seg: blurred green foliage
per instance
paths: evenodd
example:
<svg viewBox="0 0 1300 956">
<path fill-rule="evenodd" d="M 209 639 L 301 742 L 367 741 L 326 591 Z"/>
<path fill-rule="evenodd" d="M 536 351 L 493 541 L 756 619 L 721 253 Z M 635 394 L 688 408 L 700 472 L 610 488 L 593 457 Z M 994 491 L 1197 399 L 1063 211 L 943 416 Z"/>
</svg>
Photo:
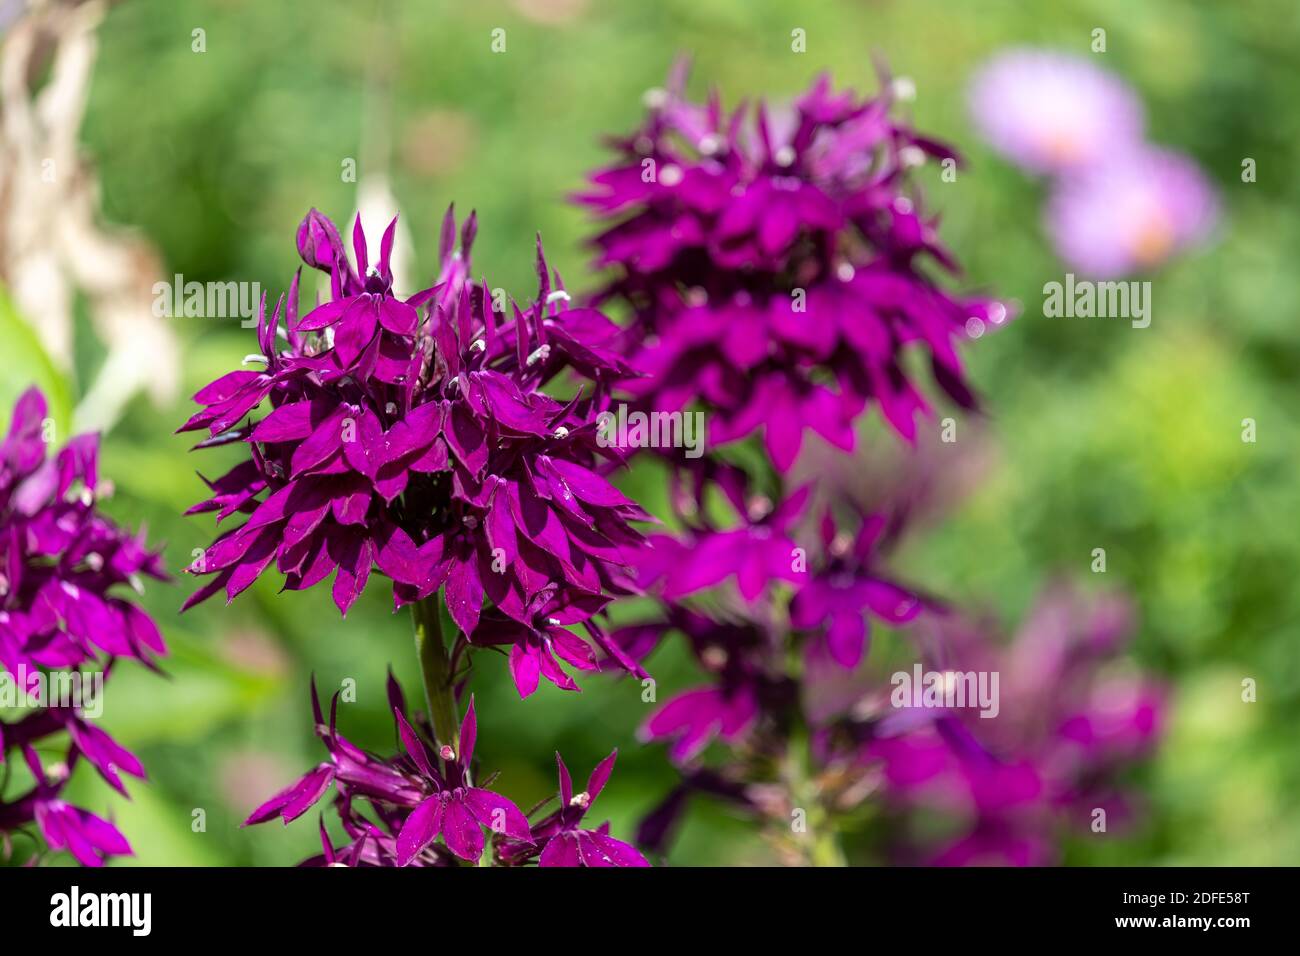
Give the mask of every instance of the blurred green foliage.
<svg viewBox="0 0 1300 956">
<path fill-rule="evenodd" d="M 629 130 L 641 117 L 641 98 L 681 52 L 695 57 L 694 90 L 716 84 L 726 99 L 792 96 L 824 68 L 842 85 L 875 89 L 874 54 L 915 81 L 917 127 L 959 145 L 970 162 L 953 184 L 921 168 L 929 206 L 944 213 L 943 236 L 968 269 L 961 282 L 1023 302 L 1022 318 L 967 348 L 997 449 L 992 469 L 953 515 L 907 545 L 899 561 L 911 579 L 956 601 L 1019 619 L 1050 574 L 1087 574 L 1092 548 L 1108 549 L 1107 585 L 1128 589 L 1141 611 L 1134 654 L 1168 682 L 1175 702 L 1166 746 L 1139 780 L 1147 807 L 1138 832 L 1072 845 L 1070 861 L 1118 863 L 1293 863 L 1300 858 L 1300 757 L 1294 730 L 1300 707 L 1300 441 L 1300 336 L 1296 336 L 1300 194 L 1293 163 L 1300 140 L 1300 8 L 1295 4 L 1104 0 L 1050 3 L 709 0 L 268 3 L 127 0 L 107 18 L 84 135 L 101 175 L 106 218 L 140 228 L 187 281 L 257 281 L 275 297 L 297 266 L 292 230 L 311 205 L 344 222 L 356 205 L 355 185 L 341 180 L 342 162 L 357 159 L 361 178 L 386 170 L 414 240 L 418 276 L 434 272 L 438 221 L 450 200 L 481 217 L 474 269 L 522 298 L 532 291 L 532 233 L 542 231 L 551 261 L 575 290 L 590 289 L 583 215 L 564 199 L 602 157 L 599 136 Z M 105 726 L 141 754 L 152 775 L 127 804 L 84 778 L 77 795 L 120 818 L 143 864 L 289 863 L 316 850 L 315 826 L 236 828 L 251 807 L 320 758 L 310 727 L 307 680 L 313 672 L 326 694 L 353 678 L 358 698 L 340 709 L 344 733 L 367 747 L 391 745 L 383 686 L 388 661 L 412 691 L 416 680 L 409 623 L 374 586 L 342 622 L 325 592 L 281 595 L 265 580 L 228 608 L 216 600 L 179 619 L 184 582 L 150 588 L 145 600 L 171 641 L 167 680 L 124 667 L 109 686 Z M 1092 29 L 1108 31 L 1102 63 L 1131 81 L 1147 99 L 1151 139 L 1194 155 L 1221 189 L 1225 215 L 1216 245 L 1154 274 L 1154 324 L 1141 331 L 1121 322 L 1043 319 L 1040 288 L 1062 272 L 1039 228 L 1044 186 L 1009 168 L 975 139 L 964 111 L 964 86 L 974 66 L 1003 47 L 1033 43 L 1088 54 Z M 477 659 L 481 757 L 525 808 L 554 788 L 553 750 L 581 777 L 614 745 L 621 761 L 599 810 L 626 831 L 673 781 L 658 749 L 640 747 L 633 733 L 648 711 L 636 682 L 591 678 L 580 696 L 549 689 L 518 703 L 501 659 L 486 653 Z M 209 521 L 179 517 L 203 492 L 193 469 L 219 474 L 223 451 L 191 456 L 173 430 L 190 412 L 183 401 L 159 411 L 140 398 L 106 441 L 101 469 L 117 484 L 109 511 L 166 546 L 168 567 L 180 570 L 212 537 Z M 176 318 L 188 393 L 254 352 L 252 334 L 233 321 Z M 90 368 L 63 383 L 0 297 L 4 405 L 31 379 L 50 391 L 64 419 Z M 743 824 L 700 802 L 670 862 L 761 862 L 769 858 Z M 652 659 L 661 700 L 695 680 L 676 646 Z M 1258 680 L 1259 702 L 1241 703 L 1242 678 Z M 1258 161 L 1258 182 L 1239 181 L 1243 157 Z M 807 30 L 807 53 L 790 52 L 790 30 Z M 491 30 L 506 29 L 507 53 L 491 53 Z M 1258 442 L 1242 442 L 1241 421 L 1258 422 Z M 205 30 L 206 52 L 192 52 L 193 30 Z M 192 832 L 194 810 L 206 811 L 206 832 Z"/>
</svg>

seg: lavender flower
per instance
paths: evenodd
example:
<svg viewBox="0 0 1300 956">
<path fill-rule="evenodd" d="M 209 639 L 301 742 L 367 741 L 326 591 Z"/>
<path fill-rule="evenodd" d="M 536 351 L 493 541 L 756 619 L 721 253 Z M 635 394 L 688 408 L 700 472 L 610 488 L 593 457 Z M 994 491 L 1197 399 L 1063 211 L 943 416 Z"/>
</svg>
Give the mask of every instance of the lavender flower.
<svg viewBox="0 0 1300 956">
<path fill-rule="evenodd" d="M 1059 181 L 1051 197 L 1046 211 L 1047 227 L 1060 256 L 1073 268 L 1096 278 L 1113 278 L 1159 265 L 1172 256 L 1208 239 L 1217 218 L 1217 200 L 1214 189 L 1196 165 L 1183 155 L 1147 146 L 1119 153 L 1096 165 Z"/>
<path fill-rule="evenodd" d="M 288 589 L 306 589 L 333 574 L 333 598 L 344 615 L 365 587 L 374 567 L 391 579 L 397 606 L 423 599 L 444 587 L 449 615 L 473 644 L 513 643 L 514 678 L 525 697 L 535 689 L 537 672 L 572 689 L 554 655 L 580 667 L 595 653 L 584 640 L 558 628 L 582 622 L 598 649 L 618 655 L 592 619 L 612 597 L 633 590 L 628 566 L 643 540 L 629 523 L 649 517 L 597 472 L 615 453 L 598 445 L 596 420 L 611 382 L 632 372 L 609 346 L 617 329 L 594 309 L 571 309 L 557 275 L 555 289 L 538 241 L 539 294 L 530 308 L 499 316 L 487 287 L 469 281 L 469 253 L 477 229 L 472 215 L 462 230 L 460 252 L 452 252 L 455 223 L 449 210 L 443 229 L 441 281 L 405 299 L 393 294 L 389 265 L 394 227 L 387 228 L 377 263 L 371 268 L 360 223 L 354 230 L 354 268 L 332 223 L 313 209 L 298 230 L 298 246 L 305 263 L 331 276 L 331 299 L 298 319 L 298 280 L 258 331 L 263 371 L 232 371 L 194 396 L 203 407 L 181 430 L 207 429 L 212 437 L 199 446 L 244 442 L 250 458 L 209 484 L 214 495 L 190 511 L 248 515 L 243 524 L 219 537 L 190 571 L 215 576 L 186 603 L 187 608 L 223 589 L 230 601 L 274 562 Z M 592 390 L 563 403 L 538 390 L 563 370 L 574 370 L 594 381 Z M 254 419 L 264 399 L 271 410 Z M 484 615 L 485 597 L 495 613 Z"/>
<path fill-rule="evenodd" d="M 1047 228 L 1059 255 L 1073 268 L 1096 278 L 1109 279 L 1152 267 L 1207 238 L 1217 218 L 1217 200 L 1212 186 L 1192 161 L 1180 155 L 1144 144 L 1142 109 L 1138 96 L 1122 81 L 1082 58 L 1041 50 L 1017 50 L 1000 55 L 977 74 L 970 88 L 971 111 L 977 124 L 993 148 L 1029 171 L 1058 175 L 1046 212 Z"/>
<path fill-rule="evenodd" d="M 1021 49 L 1001 53 L 974 76 L 969 93 L 970 110 L 976 125 L 987 142 L 1010 161 L 1034 173 L 1057 173 L 1089 167 L 1118 151 L 1124 151 L 1141 143 L 1144 123 L 1142 104 L 1134 92 L 1120 79 L 1084 58 L 1047 50 Z"/>
<path fill-rule="evenodd" d="M 833 94 L 825 76 L 789 109 L 723 112 L 717 96 L 700 105 L 684 98 L 685 66 L 674 71 L 667 91 L 655 91 L 642 129 L 614 143 L 620 158 L 591 177 L 592 187 L 577 198 L 608 224 L 594 239 L 599 265 L 616 269 L 596 300 L 623 299 L 634 309 L 627 354 L 642 376 L 625 384 L 629 394 L 657 410 L 673 411 L 697 401 L 711 410 L 710 441 L 717 445 L 742 438 L 763 426 L 768 450 L 780 471 L 790 469 L 808 428 L 842 450 L 853 448 L 853 421 L 874 400 L 892 427 L 909 440 L 927 404 L 903 372 L 900 355 L 912 344 L 928 352 L 938 385 L 963 406 L 973 405 L 955 348 L 971 318 L 996 325 L 1008 317 L 1004 305 L 986 299 L 954 299 L 926 275 L 926 262 L 956 268 L 909 183 L 908 169 L 928 156 L 956 161 L 952 151 L 890 118 L 891 96 L 860 100 L 851 93 Z"/>
<path fill-rule="evenodd" d="M 158 628 L 144 611 L 121 594 L 124 586 L 140 590 L 144 577 L 166 580 L 160 556 L 148 550 L 142 537 L 122 530 L 98 510 L 107 487 L 98 474 L 96 435 L 76 436 L 53 457 L 47 457 L 50 424 L 44 397 L 34 389 L 25 392 L 16 403 L 8 436 L 0 446 L 0 667 L 23 695 L 31 697 L 41 689 L 40 674 L 51 671 L 81 672 L 87 679 L 94 668 L 106 675 L 117 658 L 133 658 L 151 668 L 166 649 Z M 106 856 L 131 853 L 128 843 L 111 823 L 63 801 L 60 795 L 74 767 L 83 756 L 112 788 L 126 795 L 122 774 L 145 778 L 141 762 L 103 730 L 88 721 L 80 709 L 85 700 L 59 701 L 48 696 L 13 724 L 0 721 L 0 764 L 11 751 L 23 753 L 31 772 L 33 788 L 13 799 L 0 791 L 0 846 L 8 856 L 13 832 L 35 821 L 51 851 L 68 850 L 83 865 L 98 866 Z M 43 767 L 34 746 L 66 733 L 67 751 L 62 762 Z"/>
</svg>

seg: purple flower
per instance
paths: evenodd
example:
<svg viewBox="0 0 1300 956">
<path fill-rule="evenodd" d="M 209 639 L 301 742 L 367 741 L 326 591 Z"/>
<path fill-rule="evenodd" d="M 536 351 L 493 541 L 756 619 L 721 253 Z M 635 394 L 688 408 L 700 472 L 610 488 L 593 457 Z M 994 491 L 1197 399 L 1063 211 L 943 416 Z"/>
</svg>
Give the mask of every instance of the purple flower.
<svg viewBox="0 0 1300 956">
<path fill-rule="evenodd" d="M 641 727 L 639 735 L 645 741 L 670 741 L 669 756 L 677 764 L 689 763 L 716 738 L 733 745 L 744 739 L 753 729 L 763 714 L 779 713 L 792 702 L 792 683 L 775 671 L 771 646 L 763 630 L 751 622 L 718 621 L 693 611 L 670 605 L 665 611 L 663 622 L 637 625 L 623 629 L 614 635 L 634 656 L 643 657 L 672 629 L 684 634 L 701 668 L 714 680 L 712 684 L 686 690 L 663 703 Z"/>
<path fill-rule="evenodd" d="M 768 450 L 780 472 L 791 468 L 809 428 L 842 450 L 854 447 L 853 422 L 873 400 L 894 429 L 910 440 L 915 435 L 915 416 L 929 407 L 902 370 L 901 355 L 912 345 L 928 353 L 937 383 L 958 403 L 973 405 L 955 348 L 971 318 L 998 325 L 1008 317 L 1004 305 L 989 300 L 953 298 L 925 274 L 928 262 L 951 271 L 956 265 L 937 240 L 936 219 L 923 214 L 907 171 L 928 156 L 956 162 L 953 152 L 890 118 L 891 97 L 860 100 L 851 93 L 833 94 L 825 76 L 790 108 L 723 113 L 717 96 L 700 105 L 684 98 L 685 68 L 677 69 L 666 91 L 656 91 L 642 129 L 614 143 L 620 154 L 615 164 L 592 175 L 590 190 L 577 198 L 606 224 L 592 242 L 599 250 L 598 264 L 616 271 L 596 300 L 622 299 L 634 310 L 625 348 L 641 376 L 624 384 L 628 393 L 652 409 L 672 412 L 696 402 L 710 410 L 710 442 L 734 442 L 763 427 Z"/>
<path fill-rule="evenodd" d="M 1048 230 L 1060 256 L 1071 267 L 1094 278 L 1112 278 L 1155 267 L 1172 256 L 1208 239 L 1216 221 L 1218 204 L 1215 191 L 1198 167 L 1187 156 L 1146 146 L 1117 153 L 1097 165 L 1060 180 L 1052 194 L 1046 212 Z"/>
<path fill-rule="evenodd" d="M 52 426 L 43 396 L 33 388 L 18 398 L 7 437 L 0 446 L 0 667 L 22 692 L 32 696 L 42 686 L 34 679 L 43 672 L 68 671 L 79 677 L 67 687 L 86 687 L 96 670 L 106 677 L 118 658 L 134 658 L 152 669 L 167 650 L 156 624 L 124 594 L 142 588 L 144 577 L 166 580 L 159 554 L 147 550 L 143 537 L 122 530 L 98 510 L 108 486 L 98 474 L 96 435 L 76 436 L 52 457 L 47 457 Z M 83 755 L 113 789 L 126 795 L 122 774 L 145 778 L 142 762 L 82 713 L 83 700 L 64 701 L 48 697 L 12 724 L 0 720 L 0 764 L 13 752 L 23 752 L 36 783 L 28 793 L 10 800 L 0 784 L 0 844 L 8 849 L 10 831 L 35 821 L 52 852 L 67 850 L 84 865 L 99 865 L 107 855 L 131 853 L 128 843 L 109 822 L 61 800 L 60 794 L 73 768 Z M 66 757 L 48 769 L 41 766 L 35 747 L 66 733 Z"/>
<path fill-rule="evenodd" d="M 433 758 L 422 740 L 399 711 L 395 711 L 402 740 L 407 753 L 425 778 L 434 782 L 435 792 L 425 798 L 411 811 L 397 837 L 398 865 L 405 865 L 425 850 L 440 833 L 447 848 L 461 859 L 475 861 L 481 856 L 485 845 L 480 824 L 517 840 L 530 841 L 531 836 L 526 818 L 511 801 L 493 791 L 468 786 L 468 775 L 476 734 L 476 718 L 472 698 L 460 731 L 461 752 L 452 756 L 442 749 L 444 776 L 435 769 Z"/>
<path fill-rule="evenodd" d="M 306 264 L 331 273 L 333 298 L 304 317 L 295 330 L 299 333 L 329 329 L 339 366 L 355 369 L 374 344 L 376 365 L 372 372 L 378 372 L 378 358 L 402 347 L 401 338 L 414 334 L 419 324 L 417 308 L 433 296 L 435 289 L 426 289 L 403 301 L 393 295 L 390 260 L 397 222 L 396 217 L 388 226 L 382 238 L 379 261 L 373 268 L 369 265 L 366 241 L 359 216 L 354 224 L 353 241 L 356 269 L 349 264 L 332 222 L 313 209 L 299 227 L 298 242 L 299 251 Z"/>
<path fill-rule="evenodd" d="M 791 525 L 801 516 L 809 491 L 805 487 L 783 502 L 775 503 L 761 495 L 749 496 L 740 515 L 741 522 L 734 528 L 721 529 L 699 524 L 680 536 L 653 535 L 642 565 L 642 583 L 649 585 L 662 578 L 661 595 L 666 601 L 674 601 L 734 577 L 740 594 L 747 602 L 754 602 L 774 581 L 803 582 L 807 571 L 801 567 L 800 550 L 788 533 Z"/>
<path fill-rule="evenodd" d="M 287 824 L 314 806 L 333 783 L 338 793 L 337 805 L 348 829 L 360 833 L 348 853 L 340 854 L 327 844 L 326 855 L 334 861 L 343 856 L 380 865 L 435 865 L 448 862 L 447 852 L 462 860 L 477 862 L 486 847 L 481 825 L 520 841 L 531 840 L 526 818 L 511 801 L 489 790 L 469 785 L 477 725 L 472 699 L 460 728 L 460 754 L 447 745 L 431 749 L 424 735 L 406 720 L 400 690 L 390 677 L 390 693 L 397 730 L 405 752 L 386 759 L 362 750 L 336 732 L 337 694 L 326 727 L 313 682 L 312 702 L 318 733 L 331 757 L 255 810 L 243 825 L 262 823 L 279 816 Z M 377 828 L 362 817 L 354 805 L 359 800 L 367 801 L 385 826 Z M 443 847 L 433 847 L 434 839 L 442 835 Z"/>
<path fill-rule="evenodd" d="M 687 763 L 716 738 L 733 745 L 751 729 L 759 716 L 760 708 L 753 686 L 756 680 L 725 680 L 718 685 L 696 688 L 682 693 L 666 702 L 646 723 L 640 734 L 647 741 L 672 740 L 669 756 L 675 763 Z"/>
<path fill-rule="evenodd" d="M 1017 865 L 1040 865 L 1055 861 L 1054 834 L 1062 828 L 1078 832 L 1090 824 L 1095 808 L 1106 809 L 1110 825 L 1122 824 L 1133 815 L 1132 799 L 1120 785 L 1124 768 L 1145 756 L 1159 739 L 1164 710 L 1163 691 L 1146 677 L 1114 671 L 1111 665 L 1132 625 L 1131 609 L 1113 597 L 1087 600 L 1068 587 L 1056 586 L 1043 597 L 1009 647 L 1002 649 L 989 642 L 985 629 L 956 618 L 938 623 L 946 670 L 1000 673 L 1000 715 L 998 720 L 967 719 L 955 711 L 903 709 L 871 719 L 861 759 L 882 774 L 890 804 L 896 812 L 921 814 L 937 806 L 966 823 L 967 831 L 946 845 L 910 847 L 910 853 L 942 866 L 995 862 Z"/>
<path fill-rule="evenodd" d="M 321 820 L 322 855 L 304 862 L 308 865 L 389 866 L 445 866 L 482 860 L 491 840 L 492 860 L 505 865 L 522 865 L 540 856 L 542 865 L 567 865 L 569 843 L 579 850 L 584 865 L 647 865 L 634 849 L 609 836 L 607 826 L 588 831 L 578 826 L 608 778 L 616 755 L 611 754 L 593 774 L 586 793 L 574 797 L 561 761 L 561 809 L 532 826 L 514 802 L 493 790 L 471 783 L 478 723 L 472 698 L 459 731 L 460 751 L 434 741 L 427 721 L 409 722 L 402 690 L 390 675 L 388 692 L 402 751 L 387 758 L 360 749 L 337 732 L 337 694 L 326 725 L 314 684 L 311 695 L 317 734 L 324 743 L 330 758 L 254 810 L 244 825 L 256 824 L 279 818 L 287 823 L 301 816 L 319 802 L 333 784 L 336 792 L 334 807 L 350 842 L 337 848 Z"/>
<path fill-rule="evenodd" d="M 26 761 L 36 783 L 31 793 L 16 803 L 19 808 L 27 804 L 50 850 L 57 852 L 66 850 L 84 866 L 96 867 L 102 865 L 107 857 L 113 855 L 133 855 L 126 839 L 113 824 L 81 808 L 70 805 L 59 798 L 59 792 L 70 777 L 76 753 L 74 748 L 67 764 L 55 767 L 52 777 L 43 768 L 35 751 L 29 744 L 23 750 Z M 5 811 L 0 807 L 0 817 Z"/>
<path fill-rule="evenodd" d="M 558 752 L 556 756 L 559 778 L 559 808 L 532 827 L 532 839 L 527 843 L 507 839 L 502 841 L 501 856 L 515 866 L 535 856 L 541 867 L 648 867 L 649 863 L 640 852 L 630 845 L 611 836 L 607 822 L 592 830 L 580 825 L 611 775 L 617 756 L 615 749 L 591 773 L 585 791 L 574 794 L 569 770 Z"/>
<path fill-rule="evenodd" d="M 609 346 L 618 330 L 595 310 L 567 308 L 568 297 L 537 247 L 539 294 L 527 310 L 512 304 L 513 318 L 499 314 L 486 285 L 469 281 L 469 254 L 476 228 L 472 215 L 461 231 L 461 250 L 453 253 L 454 221 L 449 210 L 442 236 L 442 280 L 405 300 L 393 294 L 388 264 L 394 229 L 388 227 L 376 266 L 368 270 L 364 234 L 354 228 L 355 270 L 332 223 L 313 209 L 299 229 L 298 246 L 306 264 L 331 274 L 332 299 L 298 320 L 298 280 L 258 331 L 265 371 L 234 370 L 194 396 L 203 407 L 181 430 L 207 429 L 212 437 L 199 446 L 243 442 L 250 457 L 209 485 L 214 495 L 189 511 L 247 516 L 242 524 L 220 536 L 190 570 L 215 577 L 187 601 L 187 608 L 223 589 L 230 601 L 274 563 L 289 589 L 306 589 L 333 574 L 333 600 L 345 615 L 376 569 L 391 579 L 397 606 L 427 597 L 444 586 L 447 609 L 460 630 L 476 643 L 501 643 L 502 632 L 493 616 L 491 634 L 477 635 L 486 603 L 515 625 L 518 654 L 536 658 L 541 622 L 585 623 L 614 596 L 634 589 L 628 566 L 644 541 L 630 523 L 649 517 L 598 473 L 616 454 L 597 442 L 597 417 L 608 397 L 608 384 L 632 372 Z M 538 389 L 565 370 L 576 370 L 595 384 L 566 403 Z M 553 638 L 572 648 L 570 664 L 593 653 L 582 639 Z M 594 642 L 606 652 L 599 629 L 591 627 Z"/>
<path fill-rule="evenodd" d="M 1056 173 L 1088 167 L 1113 154 L 1141 144 L 1143 133 L 1143 110 L 1139 98 L 1122 80 L 1081 57 L 1045 50 L 1021 49 L 1004 52 L 985 65 L 972 80 L 969 92 L 970 109 L 976 125 L 987 142 L 1010 161 L 1035 173 Z"/>
<path fill-rule="evenodd" d="M 710 442 L 723 445 L 761 429 L 780 472 L 792 466 L 808 428 L 845 451 L 854 445 L 853 422 L 871 400 L 900 435 L 914 438 L 915 416 L 929 409 L 899 364 L 910 345 L 928 352 L 938 384 L 962 405 L 972 405 L 954 346 L 971 318 L 998 325 L 1008 314 L 1000 302 L 954 299 L 923 273 L 924 260 L 955 268 L 907 182 L 907 169 L 930 156 L 957 161 L 951 151 L 888 117 L 892 101 L 833 94 L 825 76 L 789 110 L 724 113 L 715 95 L 705 106 L 684 99 L 685 70 L 678 68 L 666 92 L 658 92 L 639 133 L 617 141 L 618 163 L 591 176 L 591 189 L 577 198 L 610 224 L 593 239 L 601 264 L 616 271 L 597 299 L 624 298 L 635 311 L 626 342 L 630 361 L 643 375 L 624 384 L 627 392 L 655 410 L 675 411 L 696 401 L 711 411 Z"/>
<path fill-rule="evenodd" d="M 812 645 L 815 651 L 824 649 L 837 664 L 850 669 L 858 666 L 866 648 L 868 614 L 894 625 L 906 624 L 917 617 L 923 606 L 919 596 L 874 572 L 876 546 L 886 529 L 886 519 L 879 515 L 864 518 L 855 537 L 837 532 L 833 517 L 828 510 L 821 523 L 821 541 L 825 557 L 821 565 L 793 598 L 790 605 L 790 621 L 794 627 L 818 632 L 822 642 Z"/>
</svg>

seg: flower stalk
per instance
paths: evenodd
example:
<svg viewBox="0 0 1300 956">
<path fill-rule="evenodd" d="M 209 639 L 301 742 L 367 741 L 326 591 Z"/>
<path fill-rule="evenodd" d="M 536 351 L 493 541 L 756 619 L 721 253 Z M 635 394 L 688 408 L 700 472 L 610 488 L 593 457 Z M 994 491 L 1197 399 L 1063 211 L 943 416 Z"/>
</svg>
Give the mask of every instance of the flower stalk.
<svg viewBox="0 0 1300 956">
<path fill-rule="evenodd" d="M 412 617 L 415 630 L 415 643 L 428 710 L 437 743 L 451 746 L 459 754 L 459 721 L 452 679 L 450 655 L 443 638 L 441 623 L 441 611 L 436 594 L 411 603 Z"/>
<path fill-rule="evenodd" d="M 790 798 L 794 806 L 804 809 L 806 814 L 805 855 L 809 865 L 816 867 L 843 867 L 847 865 L 831 815 L 823 805 L 810 771 L 810 742 L 806 727 L 801 720 L 793 730 L 787 744 L 785 775 Z"/>
</svg>

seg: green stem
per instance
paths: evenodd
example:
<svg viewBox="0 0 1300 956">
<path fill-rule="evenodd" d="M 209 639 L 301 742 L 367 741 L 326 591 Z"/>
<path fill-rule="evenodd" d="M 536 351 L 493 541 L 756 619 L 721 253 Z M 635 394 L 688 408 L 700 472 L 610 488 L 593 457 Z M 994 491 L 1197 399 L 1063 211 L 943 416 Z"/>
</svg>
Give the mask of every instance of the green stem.
<svg viewBox="0 0 1300 956">
<path fill-rule="evenodd" d="M 415 643 L 420 664 L 427 705 L 437 744 L 450 746 L 459 755 L 459 721 L 453 687 L 449 652 L 444 642 L 441 625 L 441 611 L 436 594 L 411 604 L 415 633 Z"/>
<path fill-rule="evenodd" d="M 808 862 L 814 867 L 842 867 L 847 866 L 831 816 L 822 804 L 809 771 L 810 759 L 810 739 L 801 720 L 798 726 L 791 731 L 786 757 L 786 776 L 792 802 L 806 812 L 807 833 L 802 835 L 807 844 L 806 851 Z"/>
</svg>

